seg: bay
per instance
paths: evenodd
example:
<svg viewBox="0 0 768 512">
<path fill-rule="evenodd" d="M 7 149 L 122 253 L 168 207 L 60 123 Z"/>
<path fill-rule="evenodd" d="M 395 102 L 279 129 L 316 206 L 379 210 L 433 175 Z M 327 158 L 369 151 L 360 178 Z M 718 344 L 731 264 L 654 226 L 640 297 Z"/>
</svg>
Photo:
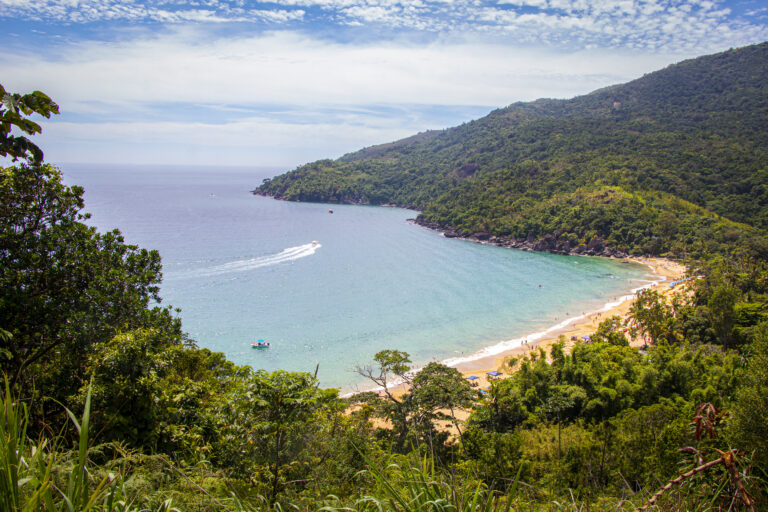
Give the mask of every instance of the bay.
<svg viewBox="0 0 768 512">
<path fill-rule="evenodd" d="M 159 251 L 164 263 L 163 303 L 180 308 L 183 327 L 200 346 L 225 353 L 232 362 L 269 370 L 314 371 L 318 364 L 321 385 L 349 390 L 363 383 L 353 367 L 370 362 L 377 351 L 387 348 L 407 351 L 418 366 L 430 361 L 471 357 L 484 348 L 540 331 L 568 317 L 592 311 L 648 281 L 647 267 L 600 258 L 565 256 L 512 250 L 452 239 L 407 222 L 416 212 L 396 208 L 285 202 L 252 195 L 249 191 L 266 179 L 285 170 L 272 168 L 192 167 L 62 164 L 66 184 L 83 186 L 91 224 L 103 231 L 119 227 L 128 242 Z M 270 349 L 254 350 L 249 345 L 258 338 L 270 342 Z"/>
</svg>

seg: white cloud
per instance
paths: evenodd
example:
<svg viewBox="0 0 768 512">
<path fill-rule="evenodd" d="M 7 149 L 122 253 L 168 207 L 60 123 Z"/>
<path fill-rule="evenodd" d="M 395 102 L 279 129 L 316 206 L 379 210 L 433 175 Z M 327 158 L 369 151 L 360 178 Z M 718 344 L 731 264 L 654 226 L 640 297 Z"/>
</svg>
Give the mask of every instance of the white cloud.
<svg viewBox="0 0 768 512">
<path fill-rule="evenodd" d="M 548 6 L 547 0 L 498 0 L 497 5 L 508 5 L 518 7 L 524 7 L 547 8 Z"/>
<path fill-rule="evenodd" d="M 4 75 L 11 77 L 16 89 L 38 88 L 47 91 L 66 108 L 71 103 L 185 103 L 208 102 L 212 99 L 231 104 L 335 105 L 398 104 L 473 105 L 503 105 L 512 101 L 534 99 L 541 96 L 565 97 L 587 92 L 596 87 L 628 79 L 676 60 L 676 55 L 630 55 L 625 52 L 595 51 L 560 53 L 484 43 L 434 43 L 418 47 L 394 43 L 376 43 L 354 46 L 320 40 L 296 33 L 277 32 L 255 37 L 211 40 L 198 31 L 183 30 L 173 34 L 118 43 L 82 42 L 62 51 L 55 61 L 32 55 L 6 55 L 0 59 Z M 563 82 L 552 77 L 571 76 Z"/>
<path fill-rule="evenodd" d="M 117 123 L 108 122 L 80 123 L 59 122 L 47 125 L 43 133 L 36 141 L 46 151 L 46 160 L 53 162 L 142 163 L 249 165 L 273 165 L 291 168 L 306 162 L 324 158 L 335 157 L 366 146 L 405 137 L 417 131 L 415 126 L 384 119 L 363 119 L 367 124 L 362 124 L 356 119 L 335 122 L 300 124 L 255 117 L 223 124 L 199 122 L 139 122 Z"/>
<path fill-rule="evenodd" d="M 264 9 L 245 9 L 217 0 L 209 2 L 148 2 L 142 3 L 130 1 L 110 0 L 0 0 L 0 16 L 79 23 L 113 20 L 140 21 L 145 20 L 173 24 L 188 22 L 209 23 L 268 21 L 278 23 L 300 20 L 305 14 L 304 10 Z"/>
<path fill-rule="evenodd" d="M 696 48 L 705 51 L 714 48 L 743 45 L 768 39 L 768 27 L 757 14 L 753 18 L 733 17 L 723 0 L 479 0 L 467 1 L 413 0 L 277 0 L 271 9 L 264 3 L 252 4 L 235 0 L 213 0 L 198 2 L 186 2 L 182 0 L 135 0 L 128 2 L 120 0 L 0 0 L 0 17 L 84 23 L 102 20 L 153 21 L 168 24 L 242 22 L 265 22 L 275 26 L 308 22 L 329 26 L 373 26 L 436 32 L 475 33 L 493 31 L 502 32 L 506 39 L 519 42 L 539 39 L 566 48 L 596 46 L 656 48 L 663 45 L 677 52 Z M 671 34 L 666 18 L 684 12 L 689 22 Z M 603 27 L 612 27 L 611 35 L 616 37 L 606 37 Z"/>
<path fill-rule="evenodd" d="M 6 55 L 0 58 L 7 89 L 16 91 L 43 90 L 61 105 L 63 120 L 44 123 L 43 146 L 49 159 L 103 161 L 106 157 L 126 161 L 215 163 L 221 153 L 240 160 L 230 163 L 297 164 L 310 159 L 335 156 L 368 145 L 390 141 L 425 129 L 446 127 L 445 118 L 439 123 L 425 115 L 408 116 L 409 105 L 438 107 L 476 105 L 491 109 L 517 101 L 548 97 L 568 97 L 639 76 L 679 59 L 680 55 L 646 54 L 597 50 L 561 53 L 549 50 L 516 48 L 479 41 L 462 43 L 438 42 L 418 47 L 390 42 L 353 46 L 321 40 L 297 33 L 282 32 L 232 39 L 212 39 L 200 30 L 181 30 L 165 35 L 116 43 L 82 42 L 60 51 L 55 60 L 33 55 Z M 266 105 L 281 106 L 290 111 L 245 119 L 239 110 L 256 111 Z M 398 115 L 364 112 L 365 105 L 398 106 Z M 352 116 L 323 117 L 328 109 L 357 110 Z M 190 122 L 164 120 L 165 111 L 171 120 L 181 112 Z M 200 105 L 222 105 L 218 112 Z"/>
<path fill-rule="evenodd" d="M 356 18 L 362 21 L 371 22 L 381 22 L 390 20 L 392 17 L 392 11 L 393 10 L 378 6 L 353 6 L 342 10 L 345 14 L 351 17 Z"/>
</svg>

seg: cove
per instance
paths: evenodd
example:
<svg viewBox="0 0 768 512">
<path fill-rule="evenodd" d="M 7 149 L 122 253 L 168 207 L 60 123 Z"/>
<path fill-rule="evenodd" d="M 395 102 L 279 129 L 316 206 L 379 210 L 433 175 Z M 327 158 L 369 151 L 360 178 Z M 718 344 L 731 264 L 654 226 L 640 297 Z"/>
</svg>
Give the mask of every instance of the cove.
<svg viewBox="0 0 768 512">
<path fill-rule="evenodd" d="M 119 227 L 128 242 L 159 251 L 164 263 L 163 303 L 180 308 L 184 329 L 199 346 L 222 352 L 233 362 L 267 370 L 317 371 L 322 386 L 351 389 L 362 382 L 353 370 L 355 365 L 368 363 L 376 352 L 386 348 L 407 351 L 416 365 L 449 359 L 459 362 L 485 348 L 544 329 L 574 315 L 594 310 L 648 281 L 647 267 L 606 259 L 518 251 L 449 238 L 408 222 L 417 212 L 395 208 L 286 202 L 252 195 L 250 190 L 282 169 L 63 164 L 65 183 L 83 186 L 89 222 L 103 231 Z M 249 345 L 258 338 L 270 342 L 270 349 L 255 350 Z"/>
</svg>

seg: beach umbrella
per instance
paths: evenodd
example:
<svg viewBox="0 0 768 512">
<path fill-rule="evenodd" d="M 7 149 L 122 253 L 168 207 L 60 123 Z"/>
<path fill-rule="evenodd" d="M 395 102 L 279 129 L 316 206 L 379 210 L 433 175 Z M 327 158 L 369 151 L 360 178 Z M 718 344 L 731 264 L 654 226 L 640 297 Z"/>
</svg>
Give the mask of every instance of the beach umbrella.
<svg viewBox="0 0 768 512">
<path fill-rule="evenodd" d="M 582 336 L 582 340 L 583 339 L 587 341 L 590 341 L 591 339 L 589 335 L 586 335 Z"/>
<path fill-rule="evenodd" d="M 486 373 L 488 374 L 486 375 L 493 376 L 498 376 L 502 375 L 502 373 L 497 371 L 491 371 Z"/>
<path fill-rule="evenodd" d="M 470 375 L 472 376 L 465 377 L 469 380 L 474 380 L 479 379 L 479 377 L 474 375 Z"/>
</svg>

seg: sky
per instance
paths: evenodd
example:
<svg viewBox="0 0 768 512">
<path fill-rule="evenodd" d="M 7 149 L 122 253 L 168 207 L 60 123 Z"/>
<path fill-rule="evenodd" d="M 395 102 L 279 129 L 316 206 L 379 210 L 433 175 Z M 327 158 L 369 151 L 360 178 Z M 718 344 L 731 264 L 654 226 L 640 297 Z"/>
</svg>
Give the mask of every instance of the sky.
<svg viewBox="0 0 768 512">
<path fill-rule="evenodd" d="M 426 130 L 455 126 L 512 103 L 540 98 L 570 98 L 602 87 L 631 80 L 681 60 L 768 40 L 768 0 L 279 0 L 268 2 L 241 0 L 0 0 L 0 82 L 8 91 L 24 93 L 41 89 L 60 105 L 61 115 L 40 121 L 44 133 L 33 138 L 50 162 L 272 166 L 288 169 L 316 159 L 335 158 L 364 147 L 396 140 Z"/>
</svg>

